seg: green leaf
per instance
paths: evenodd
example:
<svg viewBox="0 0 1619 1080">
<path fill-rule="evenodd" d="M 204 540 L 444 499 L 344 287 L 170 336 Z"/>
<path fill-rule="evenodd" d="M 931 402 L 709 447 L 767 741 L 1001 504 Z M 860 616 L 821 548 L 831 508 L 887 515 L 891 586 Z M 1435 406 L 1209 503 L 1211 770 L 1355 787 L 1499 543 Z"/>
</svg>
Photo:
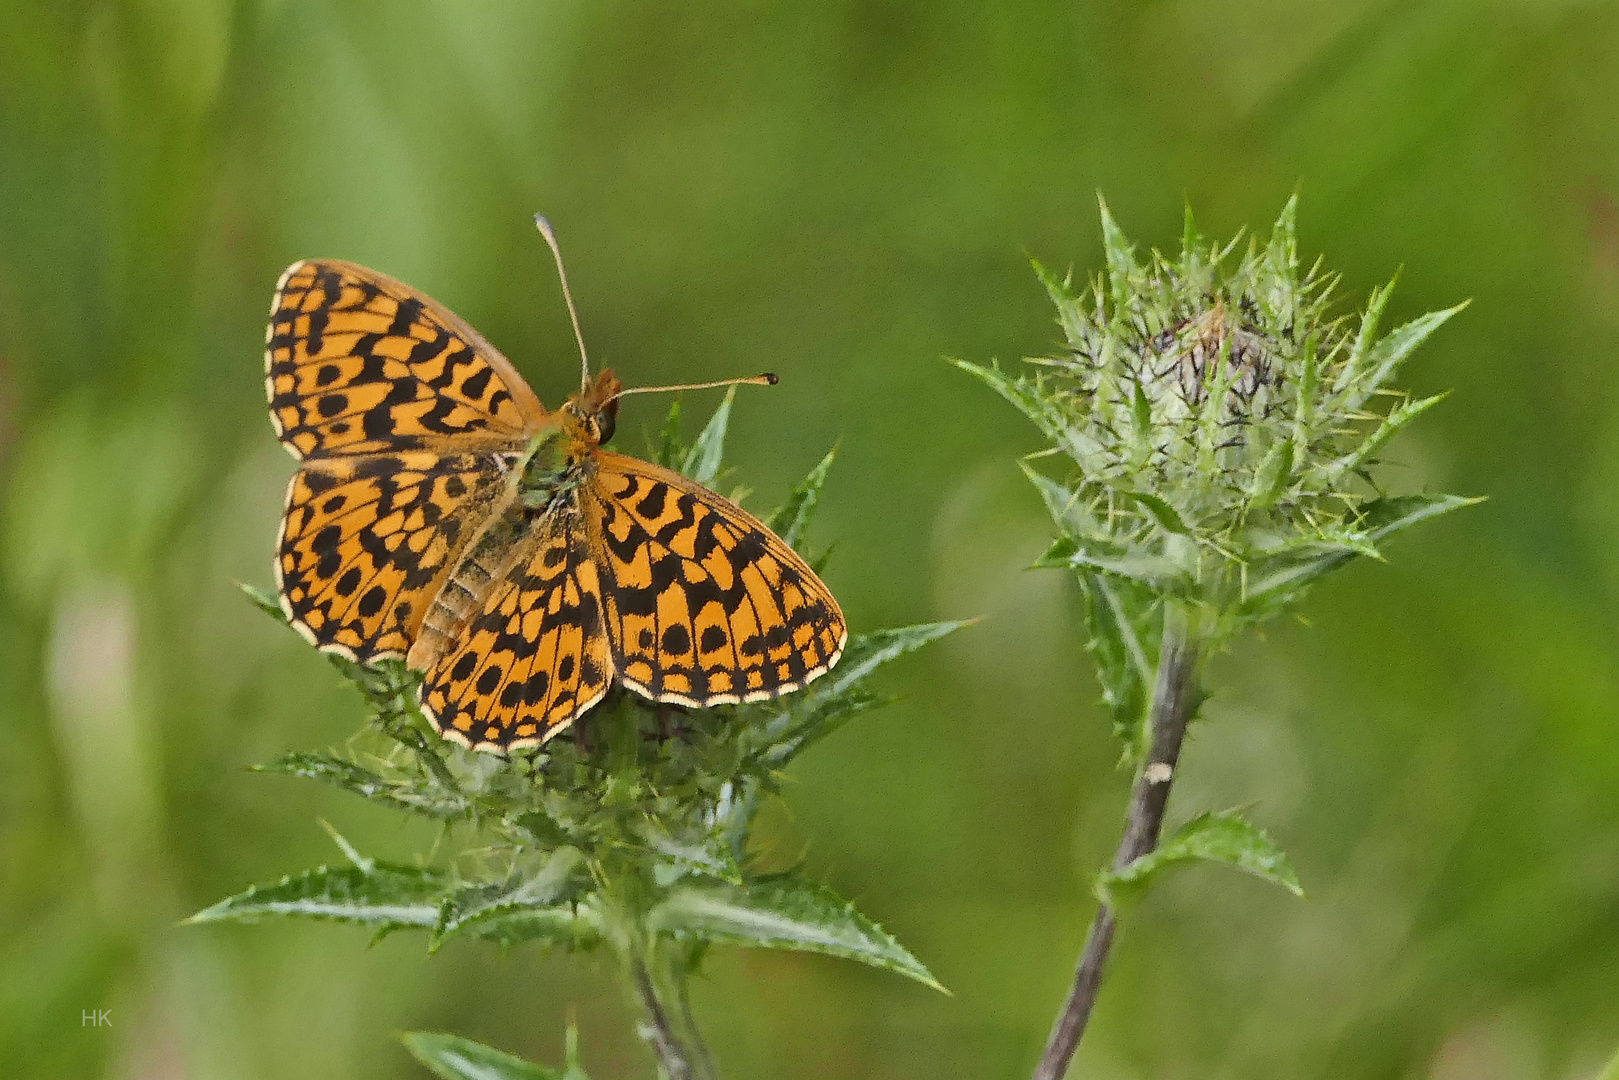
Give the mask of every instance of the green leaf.
<svg viewBox="0 0 1619 1080">
<path fill-rule="evenodd" d="M 1085 475 L 1098 477 L 1104 474 L 1109 458 L 1102 446 L 1073 424 L 1042 389 L 1037 380 L 1010 377 L 996 367 L 985 368 L 962 360 L 951 360 L 952 364 L 978 378 L 1012 404 L 1036 425 L 1039 430 L 1077 463 Z"/>
<path fill-rule="evenodd" d="M 238 588 L 262 611 L 284 625 L 289 625 L 287 617 L 277 596 L 252 584 L 243 582 L 236 582 Z"/>
<path fill-rule="evenodd" d="M 1141 505 L 1165 531 L 1178 535 L 1190 535 L 1191 529 L 1184 521 L 1179 512 L 1163 498 L 1148 493 L 1115 488 L 1114 490 L 1127 499 Z"/>
<path fill-rule="evenodd" d="M 1330 485 L 1345 475 L 1351 475 L 1371 464 L 1375 456 L 1394 435 L 1419 416 L 1448 396 L 1448 392 L 1415 401 L 1407 401 L 1389 413 L 1379 427 L 1351 452 L 1327 464 L 1320 471 L 1320 482 Z"/>
<path fill-rule="evenodd" d="M 1370 348 L 1355 368 L 1353 381 L 1341 408 L 1345 411 L 1357 410 L 1393 376 L 1406 357 L 1451 318 L 1466 308 L 1470 302 L 1466 301 L 1449 309 L 1428 313 L 1397 328 Z"/>
<path fill-rule="evenodd" d="M 467 884 L 442 898 L 428 948 L 431 954 L 451 938 L 471 929 L 483 936 L 494 936 L 506 943 L 542 938 L 550 943 L 571 945 L 600 936 L 594 905 L 586 911 L 577 901 L 589 879 L 577 873 L 583 862 L 583 854 L 574 847 L 562 847 L 550 853 L 531 872 L 515 875 L 504 882 Z"/>
<path fill-rule="evenodd" d="M 1121 309 L 1127 307 L 1130 296 L 1132 280 L 1137 272 L 1137 266 L 1133 254 L 1134 249 L 1112 216 L 1105 201 L 1099 193 L 1098 200 L 1104 250 L 1110 284 L 1116 306 Z"/>
<path fill-rule="evenodd" d="M 1128 581 L 1161 595 L 1184 596 L 1191 590 L 1191 583 L 1179 565 L 1167 557 L 1143 552 L 1128 552 L 1107 541 L 1093 537 L 1065 536 L 1057 539 L 1033 565 L 1039 568 L 1064 568 L 1107 575 Z"/>
<path fill-rule="evenodd" d="M 1364 554 L 1379 541 L 1423 520 L 1483 501 L 1454 495 L 1410 495 L 1385 497 L 1365 504 L 1356 523 L 1361 543 L 1330 545 L 1321 540 L 1324 551 L 1299 553 L 1293 548 L 1280 558 L 1259 563 L 1244 600 L 1238 609 L 1238 616 L 1249 619 L 1265 614 L 1298 597 L 1306 586 L 1357 556 Z"/>
<path fill-rule="evenodd" d="M 407 780 L 385 777 L 353 762 L 326 753 L 291 753 L 273 762 L 252 766 L 255 772 L 287 774 L 326 782 L 376 802 L 442 819 L 462 817 L 470 810 L 467 800 L 436 785 L 417 784 Z"/>
<path fill-rule="evenodd" d="M 1237 809 L 1216 813 L 1203 813 L 1187 822 L 1155 850 L 1136 859 L 1120 869 L 1104 873 L 1098 880 L 1097 891 L 1103 902 L 1115 906 L 1119 900 L 1137 897 L 1168 867 L 1193 861 L 1209 861 L 1227 864 L 1283 887 L 1297 896 L 1304 896 L 1295 871 L 1286 855 L 1265 832 L 1245 820 Z"/>
<path fill-rule="evenodd" d="M 406 1032 L 399 1036 L 411 1055 L 443 1080 L 588 1080 L 582 1072 L 571 1069 L 565 1072 L 538 1065 L 471 1040 L 449 1034 L 422 1032 Z"/>
<path fill-rule="evenodd" d="M 881 927 L 856 911 L 853 905 L 825 887 L 783 878 L 744 887 L 689 886 L 677 889 L 652 909 L 647 920 L 648 928 L 657 934 L 721 944 L 814 952 L 851 959 L 910 977 L 936 989 L 944 990 L 930 972 Z"/>
<path fill-rule="evenodd" d="M 1026 460 L 1020 460 L 1019 465 L 1040 494 L 1047 510 L 1053 521 L 1064 533 L 1086 533 L 1096 531 L 1099 527 L 1089 508 L 1076 491 L 1047 477 L 1036 469 Z"/>
<path fill-rule="evenodd" d="M 976 620 L 953 620 L 880 630 L 854 636 L 850 639 L 838 664 L 831 672 L 812 684 L 806 696 L 814 698 L 827 698 L 845 693 L 880 666 L 920 648 L 970 624 Z"/>
<path fill-rule="evenodd" d="M 685 454 L 679 469 L 681 473 L 701 484 L 711 485 L 720 469 L 730 413 L 736 393 L 736 387 L 732 385 L 695 442 Z"/>
<path fill-rule="evenodd" d="M 681 403 L 678 397 L 672 403 L 658 442 L 653 450 L 653 460 L 667 468 L 679 470 L 687 450 L 681 440 Z"/>
<path fill-rule="evenodd" d="M 820 493 L 836 454 L 834 446 L 805 478 L 791 490 L 786 502 L 772 514 L 765 524 L 790 545 L 796 548 L 808 527 L 819 500 Z"/>
<path fill-rule="evenodd" d="M 368 925 L 384 930 L 415 926 L 430 928 L 436 924 L 441 899 L 450 884 L 444 875 L 431 870 L 372 861 L 369 871 L 358 866 L 335 868 L 321 867 L 285 878 L 273 885 L 252 887 L 189 917 L 186 923 L 251 922 L 265 916 L 302 916 Z"/>
<path fill-rule="evenodd" d="M 1087 647 L 1095 660 L 1104 700 L 1112 714 L 1115 733 L 1126 743 L 1133 761 L 1144 744 L 1146 712 L 1154 673 L 1143 648 L 1135 626 L 1140 614 L 1126 610 L 1126 598 L 1105 575 L 1081 572 L 1078 576 L 1086 603 Z"/>
</svg>

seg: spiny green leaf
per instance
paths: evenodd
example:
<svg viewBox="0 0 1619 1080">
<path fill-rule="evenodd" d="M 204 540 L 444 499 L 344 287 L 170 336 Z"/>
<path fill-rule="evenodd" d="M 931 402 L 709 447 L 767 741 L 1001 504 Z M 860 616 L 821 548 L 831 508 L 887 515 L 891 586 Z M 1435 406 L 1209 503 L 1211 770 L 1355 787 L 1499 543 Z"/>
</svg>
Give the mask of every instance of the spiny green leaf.
<svg viewBox="0 0 1619 1080">
<path fill-rule="evenodd" d="M 1440 327 L 1468 306 L 1468 300 L 1451 308 L 1426 314 L 1399 327 L 1371 347 L 1358 365 L 1342 406 L 1346 412 L 1359 409 L 1370 397 L 1384 386 L 1410 354 Z"/>
<path fill-rule="evenodd" d="M 1102 232 L 1102 239 L 1109 281 L 1116 307 L 1122 311 L 1127 308 L 1132 284 L 1138 268 L 1134 258 L 1134 248 L 1117 224 L 1112 216 L 1104 198 L 1098 193 L 1098 202 Z"/>
<path fill-rule="evenodd" d="M 837 666 L 830 673 L 811 685 L 806 697 L 825 698 L 843 694 L 879 667 L 899 657 L 910 653 L 971 623 L 975 620 L 952 620 L 879 630 L 851 637 Z"/>
<path fill-rule="evenodd" d="M 1109 579 L 1103 574 L 1079 573 L 1079 579 L 1086 603 L 1086 620 L 1089 637 L 1087 645 L 1096 663 L 1104 699 L 1112 714 L 1115 733 L 1125 742 L 1132 759 L 1139 753 L 1144 737 L 1148 689 L 1154 676 L 1137 634 L 1134 615 L 1125 611 L 1125 601 Z"/>
<path fill-rule="evenodd" d="M 667 468 L 679 470 L 687 451 L 681 440 L 681 401 L 677 396 L 669 410 L 657 444 L 653 451 L 653 460 Z"/>
<path fill-rule="evenodd" d="M 700 484 L 711 485 L 720 470 L 730 414 L 737 388 L 732 386 L 682 460 L 679 471 Z"/>
<path fill-rule="evenodd" d="M 471 1040 L 449 1034 L 422 1032 L 405 1032 L 399 1036 L 411 1055 L 443 1080 L 588 1080 L 582 1072 L 571 1069 L 566 1072 L 538 1065 Z"/>
<path fill-rule="evenodd" d="M 894 699 L 868 690 L 857 684 L 837 694 L 812 700 L 806 706 L 791 709 L 784 715 L 785 723 L 766 725 L 762 730 L 761 749 L 758 754 L 759 763 L 769 769 L 780 769 L 810 746 L 831 734 L 858 713 L 891 703 Z"/>
<path fill-rule="evenodd" d="M 238 588 L 262 611 L 284 625 L 288 624 L 287 616 L 281 607 L 279 600 L 276 596 L 252 584 L 243 582 L 236 582 Z"/>
<path fill-rule="evenodd" d="M 1374 553 L 1377 542 L 1423 520 L 1483 501 L 1479 499 L 1450 495 L 1409 495 L 1387 497 L 1366 503 L 1356 521 L 1358 541 L 1333 544 L 1321 539 L 1314 550 L 1304 547 L 1289 548 L 1281 557 L 1257 564 L 1258 571 L 1251 580 L 1248 591 L 1237 612 L 1240 617 L 1252 618 L 1274 609 L 1298 596 L 1304 587 L 1359 555 Z"/>
<path fill-rule="evenodd" d="M 1065 536 L 1057 539 L 1032 566 L 1039 568 L 1065 568 L 1108 575 L 1129 581 L 1158 593 L 1184 596 L 1190 589 L 1190 583 L 1181 567 L 1169 558 L 1146 551 L 1126 551 L 1113 544 L 1091 537 Z"/>
<path fill-rule="evenodd" d="M 1423 413 L 1447 397 L 1447 392 L 1419 400 L 1405 402 L 1389 413 L 1379 427 L 1351 452 L 1327 464 L 1320 472 L 1320 483 L 1325 486 L 1336 483 L 1341 477 L 1354 474 L 1372 463 L 1374 458 L 1394 435 Z"/>
<path fill-rule="evenodd" d="M 417 784 L 406 780 L 385 777 L 354 762 L 325 753 L 300 752 L 289 754 L 270 763 L 253 766 L 255 772 L 280 773 L 323 781 L 376 802 L 418 812 L 441 819 L 465 816 L 469 808 L 467 800 L 457 793 L 447 791 L 438 785 Z"/>
<path fill-rule="evenodd" d="M 1179 512 L 1166 500 L 1158 496 L 1143 492 L 1114 488 L 1116 492 L 1146 509 L 1151 516 L 1165 531 L 1178 535 L 1190 535 L 1191 531 Z"/>
<path fill-rule="evenodd" d="M 1048 512 L 1061 531 L 1068 533 L 1084 533 L 1096 531 L 1099 526 L 1089 509 L 1076 491 L 1048 477 L 1036 469 L 1026 460 L 1019 460 L 1019 466 L 1040 494 Z"/>
<path fill-rule="evenodd" d="M 835 446 L 823 458 L 808 475 L 792 489 L 786 502 L 771 515 L 765 524 L 790 545 L 796 548 L 808 527 L 819 500 L 820 493 L 836 454 Z"/>
<path fill-rule="evenodd" d="M 575 907 L 582 886 L 589 880 L 578 872 L 584 859 L 582 853 L 574 847 L 563 847 L 552 852 L 528 872 L 515 874 L 505 881 L 494 883 L 473 883 L 457 888 L 443 897 L 429 944 L 429 952 L 435 952 L 449 939 L 470 928 L 507 915 L 522 914 L 533 924 L 552 925 L 573 937 L 577 915 Z"/>
<path fill-rule="evenodd" d="M 689 886 L 677 889 L 657 905 L 648 916 L 647 925 L 655 933 L 676 937 L 687 937 L 718 944 L 806 951 L 844 957 L 908 976 L 936 989 L 944 989 L 924 966 L 878 925 L 855 910 L 851 904 L 825 887 L 788 879 L 754 884 L 746 887 Z"/>
<path fill-rule="evenodd" d="M 384 929 L 415 926 L 430 927 L 436 924 L 441 897 L 450 886 L 446 877 L 436 871 L 376 861 L 369 872 L 358 867 L 318 868 L 286 877 L 274 885 L 252 887 L 191 916 L 186 923 L 250 922 L 265 916 L 301 916 L 363 924 Z"/>
<path fill-rule="evenodd" d="M 1112 904 L 1138 896 L 1168 867 L 1192 861 L 1209 861 L 1225 863 L 1283 887 L 1301 898 L 1304 894 L 1296 874 L 1286 855 L 1264 831 L 1246 821 L 1237 809 L 1216 813 L 1203 813 L 1187 822 L 1154 851 L 1140 857 L 1120 869 L 1104 873 L 1098 880 L 1097 892 L 1104 903 Z"/>
</svg>

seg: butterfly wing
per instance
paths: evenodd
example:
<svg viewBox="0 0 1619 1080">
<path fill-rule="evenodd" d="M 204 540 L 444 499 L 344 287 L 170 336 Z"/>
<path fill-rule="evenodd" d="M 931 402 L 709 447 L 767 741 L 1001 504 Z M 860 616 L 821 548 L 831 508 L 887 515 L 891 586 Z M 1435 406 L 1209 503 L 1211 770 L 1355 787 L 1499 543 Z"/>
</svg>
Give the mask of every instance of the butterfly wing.
<svg viewBox="0 0 1619 1080">
<path fill-rule="evenodd" d="M 604 622 L 600 584 L 577 508 L 567 506 L 536 520 L 529 534 L 463 630 L 455 646 L 427 668 L 420 691 L 422 710 L 440 733 L 474 749 L 501 752 L 542 743 L 600 700 L 612 683 L 613 665 Z"/>
<path fill-rule="evenodd" d="M 294 263 L 281 277 L 273 298 L 266 345 L 267 385 L 272 422 L 283 445 L 299 460 L 437 448 L 449 440 L 472 438 L 502 442 L 520 440 L 544 422 L 545 409 L 509 362 L 469 326 L 443 306 L 394 279 L 355 265 L 327 259 Z"/>
<path fill-rule="evenodd" d="M 832 594 L 803 560 L 759 520 L 726 499 L 677 473 L 638 459 L 598 451 L 595 474 L 583 488 L 581 500 L 602 582 L 608 632 L 620 681 L 649 699 L 700 707 L 770 698 L 800 688 L 835 665 L 848 638 L 844 618 Z"/>
<path fill-rule="evenodd" d="M 480 526 L 512 497 L 495 457 L 487 453 L 406 452 L 310 461 L 292 477 L 277 547 L 276 577 L 282 605 L 292 625 L 318 647 L 361 661 L 404 655 L 414 641 L 429 606 Z"/>
</svg>

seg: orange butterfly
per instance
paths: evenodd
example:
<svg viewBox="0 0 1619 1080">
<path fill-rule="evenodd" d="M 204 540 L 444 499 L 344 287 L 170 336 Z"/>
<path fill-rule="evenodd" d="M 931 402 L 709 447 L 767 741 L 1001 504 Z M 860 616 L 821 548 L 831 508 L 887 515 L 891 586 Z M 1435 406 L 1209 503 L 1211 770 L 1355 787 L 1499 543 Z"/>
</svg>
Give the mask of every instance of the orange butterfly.
<svg viewBox="0 0 1619 1080">
<path fill-rule="evenodd" d="M 289 487 L 274 566 L 281 605 L 293 626 L 317 647 L 362 662 L 398 656 L 425 674 L 418 694 L 423 711 L 440 733 L 475 749 L 500 752 L 544 742 L 596 704 L 616 681 L 652 701 L 699 707 L 767 699 L 804 686 L 837 663 L 848 637 L 843 616 L 828 588 L 790 547 L 747 511 L 675 471 L 600 448 L 612 435 L 623 389 L 610 370 L 590 378 L 581 336 L 582 387 L 555 412 L 548 412 L 507 359 L 447 308 L 387 276 L 347 263 L 315 259 L 292 264 L 277 283 L 267 335 L 267 386 L 271 420 L 282 443 L 301 464 Z M 564 273 L 562 284 L 577 335 L 578 323 Z M 562 261 L 548 224 L 536 219 L 552 247 Z"/>
</svg>

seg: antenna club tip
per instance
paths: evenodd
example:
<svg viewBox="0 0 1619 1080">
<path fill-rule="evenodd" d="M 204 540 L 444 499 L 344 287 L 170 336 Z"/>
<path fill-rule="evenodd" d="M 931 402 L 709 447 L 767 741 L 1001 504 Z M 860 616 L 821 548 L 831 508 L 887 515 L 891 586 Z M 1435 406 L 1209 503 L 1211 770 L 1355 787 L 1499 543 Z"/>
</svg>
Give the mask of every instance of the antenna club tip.
<svg viewBox="0 0 1619 1080">
<path fill-rule="evenodd" d="M 765 385 L 775 385 L 779 383 L 779 378 L 777 374 L 773 372 L 764 372 L 759 377 Z"/>
</svg>

